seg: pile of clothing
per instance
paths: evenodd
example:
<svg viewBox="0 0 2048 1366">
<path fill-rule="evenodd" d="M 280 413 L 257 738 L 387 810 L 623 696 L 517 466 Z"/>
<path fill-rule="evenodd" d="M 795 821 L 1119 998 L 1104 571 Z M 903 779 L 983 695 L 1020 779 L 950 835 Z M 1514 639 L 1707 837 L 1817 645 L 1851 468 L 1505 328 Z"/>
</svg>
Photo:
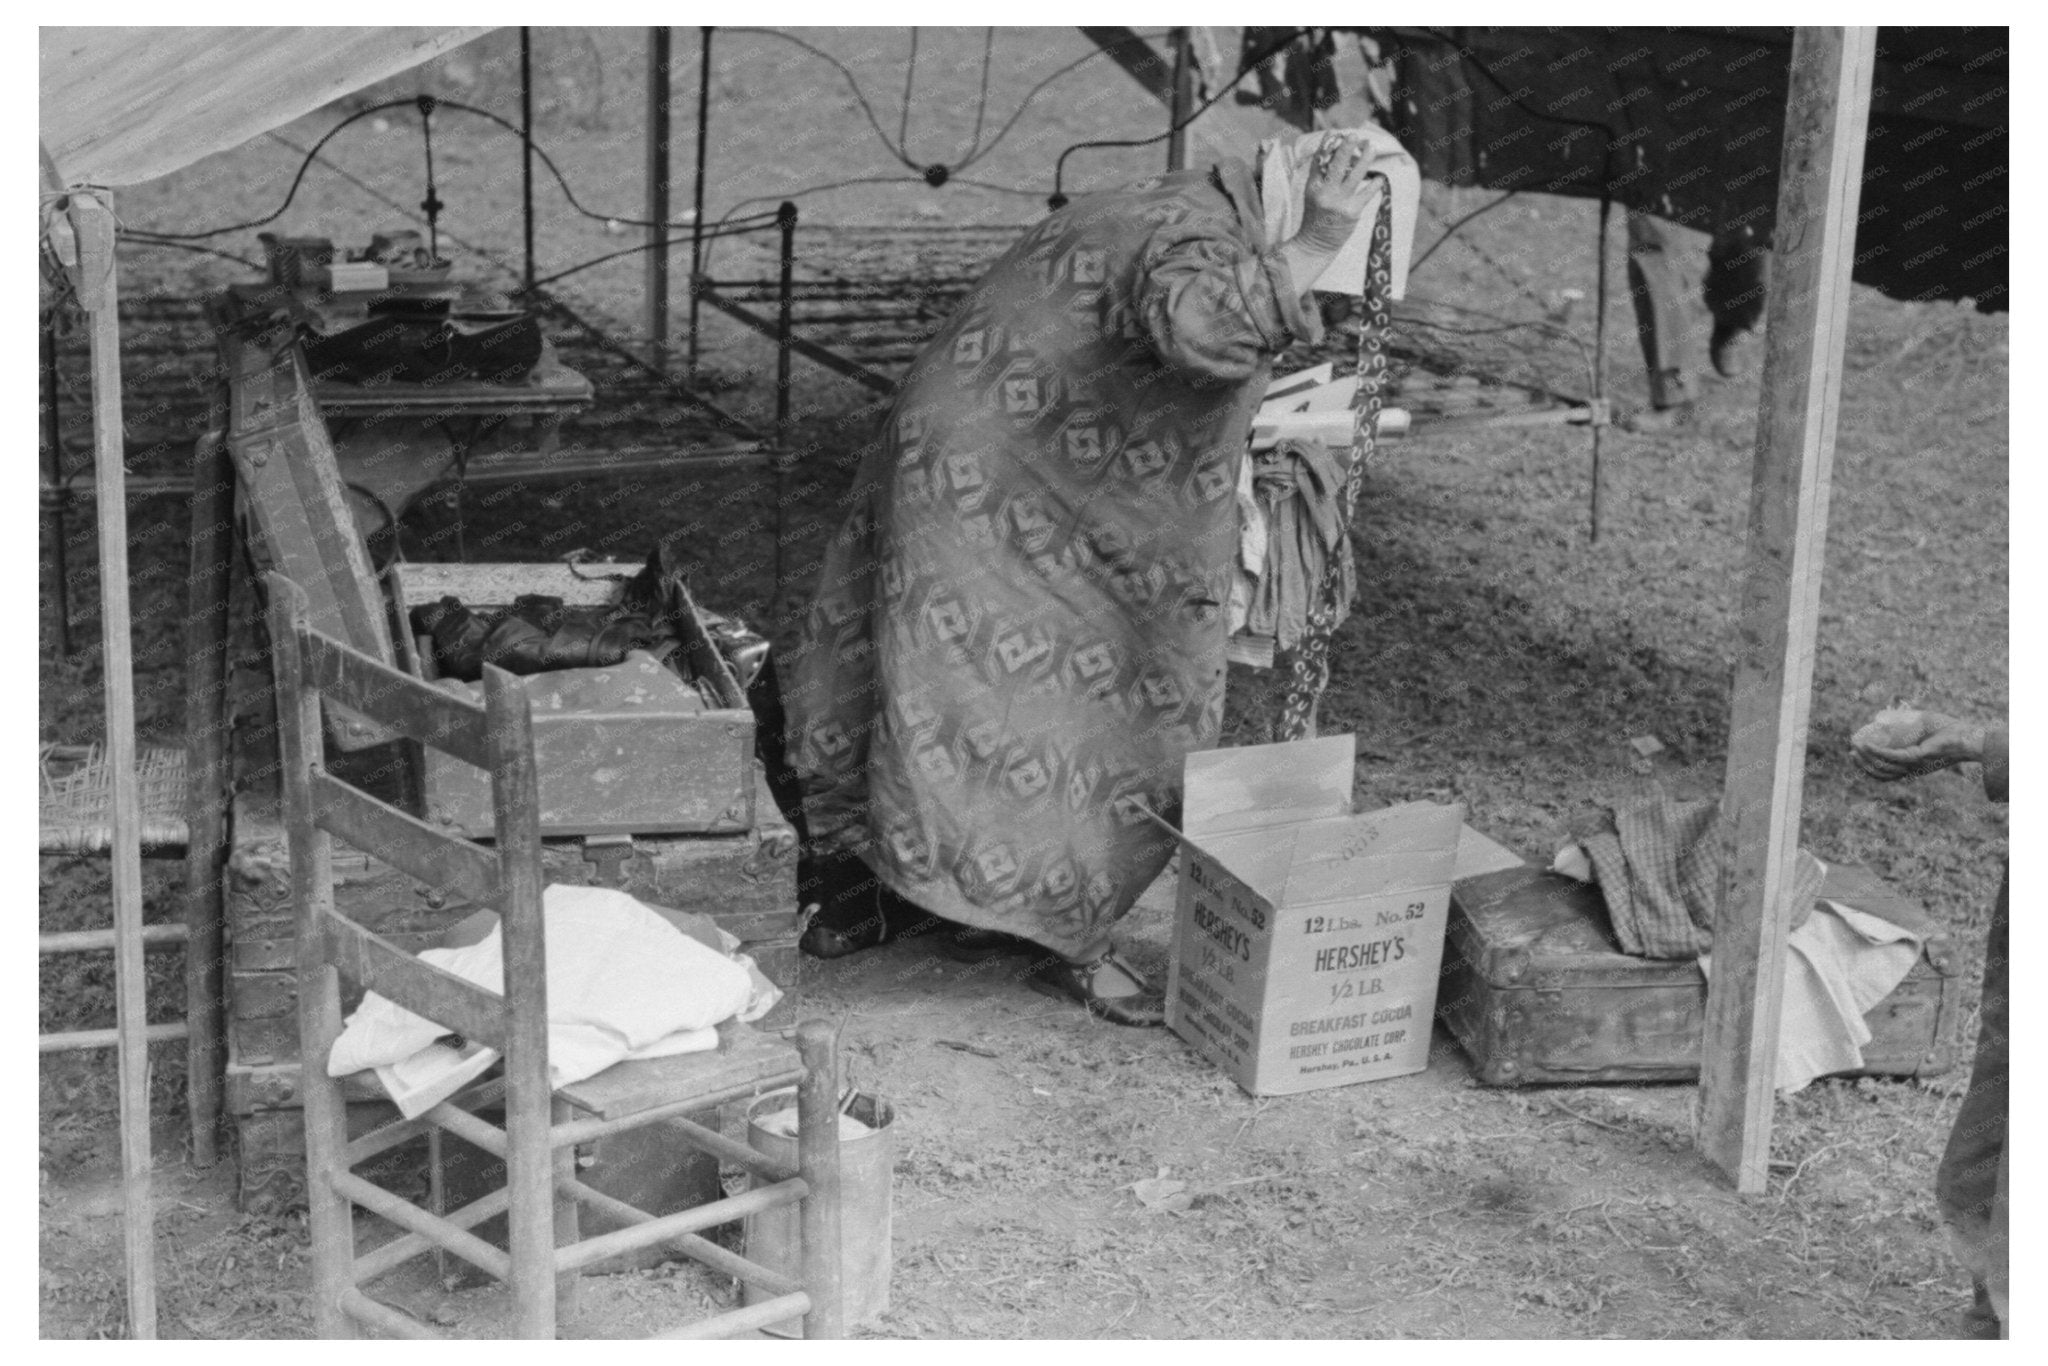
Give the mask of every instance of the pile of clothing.
<svg viewBox="0 0 2048 1366">
<path fill-rule="evenodd" d="M 1713 924 L 1726 848 L 1725 818 L 1714 800 L 1678 802 L 1664 793 L 1612 807 L 1557 855 L 1551 870 L 1599 885 L 1617 944 L 1623 953 L 1657 959 L 1695 959 L 1710 977 Z M 1797 860 L 1785 923 L 1789 926 L 1776 1079 L 1778 1090 L 1797 1091 L 1819 1076 L 1861 1068 L 1870 1033 L 1863 1016 L 1897 986 L 1921 955 L 1921 940 L 1915 933 L 1838 900 L 1819 898 L 1827 868 L 1803 848 Z"/>
<path fill-rule="evenodd" d="M 1340 508 L 1350 457 L 1349 449 L 1312 441 L 1289 440 L 1250 454 L 1242 463 L 1239 487 L 1240 547 L 1229 605 L 1229 659 L 1260 668 L 1271 667 L 1274 652 L 1291 650 L 1302 637 L 1310 610 L 1334 556 L 1340 561 L 1336 624 L 1346 619 L 1355 594 L 1355 572 Z"/>
</svg>

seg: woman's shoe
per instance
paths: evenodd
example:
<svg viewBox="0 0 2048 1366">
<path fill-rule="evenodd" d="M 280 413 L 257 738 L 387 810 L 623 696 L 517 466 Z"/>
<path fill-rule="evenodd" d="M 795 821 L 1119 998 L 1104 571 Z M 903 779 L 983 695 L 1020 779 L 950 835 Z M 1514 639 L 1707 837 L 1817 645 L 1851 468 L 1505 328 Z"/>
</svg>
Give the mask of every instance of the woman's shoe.
<svg viewBox="0 0 2048 1366">
<path fill-rule="evenodd" d="M 841 850 L 824 853 L 801 852 L 798 861 L 798 893 L 802 910 L 799 949 L 806 954 L 821 959 L 839 958 L 889 942 L 895 928 L 873 873 L 858 856 Z"/>
<path fill-rule="evenodd" d="M 1044 994 L 1076 1001 L 1101 1018 L 1117 1024 L 1140 1027 L 1156 1027 L 1164 1025 L 1164 996 L 1112 949 L 1091 961 L 1077 962 L 1049 955 L 1033 968 L 1026 979 L 1033 989 Z"/>
<path fill-rule="evenodd" d="M 815 920 L 807 926 L 799 938 L 798 945 L 803 953 L 819 959 L 835 959 L 884 944 L 888 938 L 886 923 L 878 909 L 865 919 L 843 927 L 830 925 Z"/>
</svg>

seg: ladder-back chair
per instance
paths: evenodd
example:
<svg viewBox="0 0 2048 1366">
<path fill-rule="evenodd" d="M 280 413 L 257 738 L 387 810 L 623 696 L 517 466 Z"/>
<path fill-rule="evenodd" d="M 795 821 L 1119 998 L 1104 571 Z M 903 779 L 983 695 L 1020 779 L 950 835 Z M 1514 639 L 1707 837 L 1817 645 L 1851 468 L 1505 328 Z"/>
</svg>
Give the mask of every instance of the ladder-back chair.
<svg viewBox="0 0 2048 1366">
<path fill-rule="evenodd" d="M 572 1307 L 582 1267 L 659 1243 L 765 1290 L 770 1298 L 660 1335 L 667 1337 L 733 1336 L 801 1316 L 807 1339 L 842 1334 L 836 1070 L 830 1026 L 806 1022 L 794 1046 L 736 1023 L 721 1026 L 717 1051 L 622 1064 L 556 1091 L 550 1085 L 537 787 L 529 701 L 514 676 L 487 666 L 482 707 L 401 673 L 308 626 L 304 593 L 275 573 L 267 582 L 298 952 L 299 1010 L 316 1330 L 323 1337 L 354 1336 L 360 1327 L 412 1338 L 441 1336 L 413 1317 L 366 1294 L 367 1282 L 421 1253 L 445 1248 L 509 1284 L 518 1337 L 551 1338 Z M 342 1026 L 342 978 L 502 1053 L 502 1078 L 487 1079 L 420 1115 L 349 1140 L 343 1087 L 324 1066 Z M 330 862 L 332 835 L 397 869 L 501 915 L 505 991 L 502 996 L 426 963 L 336 911 Z M 329 775 L 322 762 L 322 698 L 489 772 L 497 824 L 494 849 L 448 834 Z M 647 1124 L 765 1179 L 745 1193 L 657 1218 L 577 1179 L 574 1146 Z M 360 1163 L 438 1128 L 503 1159 L 505 1187 L 442 1216 L 355 1174 Z M 684 1116 L 793 1082 L 799 1089 L 799 1160 L 795 1171 Z M 798 1280 L 757 1264 L 702 1237 L 702 1231 L 798 1201 L 803 1246 Z M 369 1209 L 405 1231 L 392 1241 L 358 1257 L 350 1207 Z M 587 1240 L 578 1235 L 579 1203 L 627 1226 Z M 501 1212 L 509 1216 L 509 1252 L 468 1230 Z M 475 1113 L 503 1098 L 503 1129 Z"/>
</svg>

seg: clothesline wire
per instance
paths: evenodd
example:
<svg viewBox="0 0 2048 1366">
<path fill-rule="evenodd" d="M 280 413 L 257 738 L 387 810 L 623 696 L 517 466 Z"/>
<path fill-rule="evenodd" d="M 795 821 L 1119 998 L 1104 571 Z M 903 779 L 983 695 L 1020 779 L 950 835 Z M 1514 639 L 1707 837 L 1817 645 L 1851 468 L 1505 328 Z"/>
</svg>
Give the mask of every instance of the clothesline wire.
<svg viewBox="0 0 2048 1366">
<path fill-rule="evenodd" d="M 854 74 L 844 63 L 816 46 L 781 30 L 741 26 L 737 27 L 721 27 L 719 31 L 724 34 L 747 34 L 773 38 L 790 44 L 829 64 L 839 72 L 860 109 L 879 141 L 902 164 L 914 170 L 923 169 L 907 157 L 900 144 L 891 142 Z"/>
<path fill-rule="evenodd" d="M 897 146 L 899 154 L 907 163 L 907 132 L 918 56 L 919 38 L 919 28 L 914 25 L 909 28 L 909 52 L 906 64 L 905 82 Z"/>
<path fill-rule="evenodd" d="M 1409 274 L 1414 274 L 1441 247 L 1465 225 L 1501 206 L 1521 192 L 1517 189 L 1510 189 L 1496 198 L 1448 223 L 1443 232 L 1429 247 L 1415 258 L 1409 267 Z"/>
<path fill-rule="evenodd" d="M 585 207 L 576 197 L 567 178 L 543 146 L 517 126 L 496 113 L 467 103 L 428 96 L 416 96 L 380 102 L 345 117 L 318 140 L 305 154 L 281 204 L 268 215 L 232 225 L 188 233 L 148 230 L 154 238 L 164 241 L 198 241 L 266 225 L 280 218 L 289 208 L 305 176 L 327 143 L 349 126 L 376 113 L 409 106 L 427 110 L 452 109 L 483 118 L 506 131 L 532 149 L 559 184 L 570 207 L 580 215 L 596 221 L 642 227 L 671 226 L 629 216 L 607 213 Z"/>
<path fill-rule="evenodd" d="M 909 157 L 907 146 L 907 121 L 918 46 L 917 28 L 911 27 L 911 57 L 906 75 L 905 100 L 897 141 L 890 141 L 872 105 L 850 68 L 830 54 L 798 37 L 777 29 L 749 27 L 720 28 L 721 33 L 764 36 L 786 42 L 833 66 L 840 74 L 875 135 L 892 157 L 908 168 L 922 172 L 928 169 Z M 985 157 L 1000 144 L 1034 101 L 1052 83 L 1087 62 L 1103 55 L 1101 47 L 1094 48 L 1050 73 L 1025 93 L 1012 113 L 984 147 L 979 141 L 987 110 L 994 28 L 988 30 L 985 39 L 983 76 L 977 106 L 974 135 L 968 151 L 950 171 L 963 171 Z"/>
<path fill-rule="evenodd" d="M 658 249 L 674 250 L 692 239 L 680 236 L 639 243 L 595 257 L 535 281 L 534 288 L 550 284 L 585 270 L 622 257 Z M 699 234 L 697 240 L 707 242 L 721 238 L 760 234 L 773 230 L 776 224 L 772 216 L 766 222 L 750 222 L 743 226 L 712 228 Z"/>
<path fill-rule="evenodd" d="M 971 163 L 979 149 L 988 105 L 988 92 L 992 63 L 992 51 L 995 28 L 991 26 L 986 29 L 983 61 L 975 124 L 968 152 L 961 163 L 963 167 Z"/>
<path fill-rule="evenodd" d="M 1164 132 L 1147 138 L 1122 140 L 1093 140 L 1074 143 L 1065 148 L 1056 160 L 1053 190 L 1050 201 L 1055 209 L 1068 202 L 1063 190 L 1063 169 L 1067 157 L 1079 150 L 1101 148 L 1129 148 L 1147 146 L 1164 140 L 1181 131 L 1236 88 L 1246 76 L 1312 30 L 1299 28 L 1291 30 L 1285 38 L 1274 40 L 1258 52 L 1244 59 L 1236 75 L 1219 90 Z"/>
</svg>

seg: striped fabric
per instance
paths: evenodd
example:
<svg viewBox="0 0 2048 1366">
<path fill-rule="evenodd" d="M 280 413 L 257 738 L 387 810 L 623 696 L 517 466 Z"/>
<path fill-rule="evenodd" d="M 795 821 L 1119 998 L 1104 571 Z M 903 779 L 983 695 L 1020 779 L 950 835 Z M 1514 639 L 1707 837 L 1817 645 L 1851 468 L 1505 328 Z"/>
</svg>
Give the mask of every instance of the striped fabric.
<svg viewBox="0 0 2048 1366">
<path fill-rule="evenodd" d="M 1616 938 L 1625 954 L 1661 959 L 1692 959 L 1712 950 L 1712 917 L 1718 898 L 1724 850 L 1724 824 L 1716 801 L 1677 802 L 1662 794 L 1613 807 L 1604 828 L 1581 838 L 1607 907 Z M 1820 862 L 1802 848 L 1798 855 L 1788 928 L 1798 928 L 1810 914 L 1825 872 Z"/>
</svg>

